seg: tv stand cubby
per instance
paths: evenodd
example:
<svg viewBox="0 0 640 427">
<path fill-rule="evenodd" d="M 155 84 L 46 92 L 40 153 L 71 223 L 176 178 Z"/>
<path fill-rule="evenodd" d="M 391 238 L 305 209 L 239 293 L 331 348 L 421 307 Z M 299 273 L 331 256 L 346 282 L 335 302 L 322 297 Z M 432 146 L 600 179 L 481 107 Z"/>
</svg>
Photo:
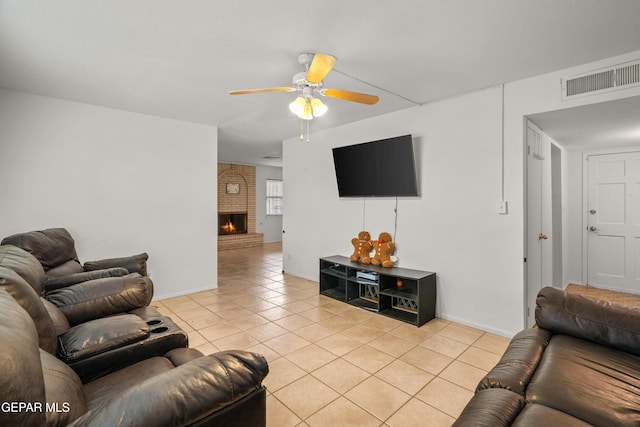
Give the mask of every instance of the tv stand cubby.
<svg viewBox="0 0 640 427">
<path fill-rule="evenodd" d="M 321 294 L 346 303 L 418 326 L 418 327 L 435 318 L 436 290 L 436 273 L 395 267 L 387 268 L 350 261 L 349 257 L 341 256 L 320 258 L 319 275 L 319 290 Z"/>
</svg>

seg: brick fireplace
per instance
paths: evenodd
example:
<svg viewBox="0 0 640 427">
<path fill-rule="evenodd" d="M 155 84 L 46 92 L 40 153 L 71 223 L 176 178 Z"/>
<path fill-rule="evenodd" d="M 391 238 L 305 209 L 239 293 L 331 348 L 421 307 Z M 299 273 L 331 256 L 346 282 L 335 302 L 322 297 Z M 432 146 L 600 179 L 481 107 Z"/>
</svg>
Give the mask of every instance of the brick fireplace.
<svg viewBox="0 0 640 427">
<path fill-rule="evenodd" d="M 256 170 L 255 166 L 218 163 L 218 250 L 225 250 L 261 246 L 263 242 L 263 233 L 256 233 Z"/>
</svg>

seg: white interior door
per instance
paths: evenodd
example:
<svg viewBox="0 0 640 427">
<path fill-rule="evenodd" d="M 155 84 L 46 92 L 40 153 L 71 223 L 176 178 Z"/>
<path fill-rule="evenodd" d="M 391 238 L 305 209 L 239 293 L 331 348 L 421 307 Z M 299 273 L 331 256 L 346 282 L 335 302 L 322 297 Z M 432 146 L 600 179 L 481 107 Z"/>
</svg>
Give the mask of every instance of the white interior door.
<svg viewBox="0 0 640 427">
<path fill-rule="evenodd" d="M 640 293 L 640 151 L 623 153 L 587 156 L 587 205 L 586 221 L 587 261 L 587 283 L 591 285 L 636 293 Z"/>
<path fill-rule="evenodd" d="M 552 218 L 551 207 L 552 203 L 551 180 L 551 143 L 541 131 L 530 122 L 527 127 L 527 234 L 526 275 L 527 279 L 526 288 L 527 307 L 526 320 L 527 326 L 532 326 L 535 322 L 535 301 L 538 293 L 542 287 L 552 285 L 553 279 L 553 271 Z"/>
</svg>

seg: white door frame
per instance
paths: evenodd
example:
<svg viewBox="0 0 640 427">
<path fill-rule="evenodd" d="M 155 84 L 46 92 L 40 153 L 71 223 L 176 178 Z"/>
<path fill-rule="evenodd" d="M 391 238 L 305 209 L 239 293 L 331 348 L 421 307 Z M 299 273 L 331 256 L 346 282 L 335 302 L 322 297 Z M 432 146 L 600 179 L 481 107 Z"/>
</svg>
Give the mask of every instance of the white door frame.
<svg viewBox="0 0 640 427">
<path fill-rule="evenodd" d="M 615 154 L 620 154 L 636 152 L 640 152 L 640 145 L 638 146 L 633 146 L 625 147 L 590 150 L 583 152 L 582 169 L 583 174 L 582 179 L 582 284 L 588 284 L 588 232 L 587 228 L 589 219 L 587 210 L 588 208 L 588 169 L 587 164 L 589 156 Z"/>
<path fill-rule="evenodd" d="M 524 252 L 525 256 L 524 269 L 525 282 L 524 295 L 524 326 L 533 326 L 535 303 L 535 298 L 531 293 L 537 294 L 541 287 L 553 284 L 554 271 L 553 254 L 553 243 L 559 230 L 554 230 L 553 220 L 552 176 L 553 172 L 551 157 L 553 141 L 546 133 L 531 121 L 525 118 L 524 129 L 524 165 L 525 171 L 524 200 L 525 204 L 524 213 L 525 218 L 524 237 Z M 538 179 L 540 186 L 540 208 L 546 207 L 546 211 L 540 210 L 540 223 L 533 224 L 530 216 L 531 202 L 530 186 L 531 182 L 531 173 L 529 165 L 531 155 L 540 161 L 540 175 Z M 532 146 L 529 136 L 529 129 L 539 135 L 539 143 Z M 538 243 L 539 252 L 535 254 L 530 253 L 530 244 Z M 531 277 L 534 273 L 531 268 L 539 269 L 536 283 L 532 283 Z M 534 237 L 539 233 L 545 233 L 544 241 Z M 548 184 L 547 191 L 543 191 L 544 184 Z M 536 226 L 536 230 L 531 229 Z"/>
<path fill-rule="evenodd" d="M 562 181 L 564 164 L 562 160 L 563 151 L 552 138 L 525 116 L 524 127 L 524 219 L 524 254 L 525 258 L 524 267 L 524 326 L 531 326 L 534 318 L 535 298 L 529 294 L 534 290 L 530 287 L 535 286 L 536 294 L 541 287 L 548 286 L 563 287 L 563 254 L 562 248 L 564 244 L 563 233 L 563 222 L 562 201 L 563 195 L 558 198 L 554 196 L 554 191 L 562 192 L 564 188 Z M 541 210 L 539 230 L 532 234 L 529 207 L 530 200 L 529 187 L 530 174 L 529 167 L 529 145 L 528 131 L 529 127 L 541 135 L 545 147 L 540 154 L 544 154 L 545 159 L 540 161 L 546 162 L 541 169 L 540 183 L 546 188 L 547 192 L 541 190 L 541 203 L 545 203 L 546 211 Z M 542 246 L 538 261 L 540 270 L 539 283 L 530 283 L 530 277 L 531 257 L 536 255 L 529 253 L 529 245 L 538 232 L 546 234 L 548 239 L 541 243 L 547 246 Z M 559 169 L 554 165 L 554 161 L 560 161 Z"/>
</svg>

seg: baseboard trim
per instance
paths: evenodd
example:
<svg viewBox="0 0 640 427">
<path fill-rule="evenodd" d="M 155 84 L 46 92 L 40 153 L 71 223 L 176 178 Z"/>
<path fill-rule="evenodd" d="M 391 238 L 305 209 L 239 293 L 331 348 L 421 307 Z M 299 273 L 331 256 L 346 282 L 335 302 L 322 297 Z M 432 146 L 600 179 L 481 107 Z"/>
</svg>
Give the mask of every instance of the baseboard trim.
<svg viewBox="0 0 640 427">
<path fill-rule="evenodd" d="M 165 294 L 154 295 L 152 302 L 170 298 L 182 296 L 198 292 L 213 290 L 218 288 L 217 283 L 216 285 L 182 290 L 177 292 L 173 292 Z"/>
</svg>

